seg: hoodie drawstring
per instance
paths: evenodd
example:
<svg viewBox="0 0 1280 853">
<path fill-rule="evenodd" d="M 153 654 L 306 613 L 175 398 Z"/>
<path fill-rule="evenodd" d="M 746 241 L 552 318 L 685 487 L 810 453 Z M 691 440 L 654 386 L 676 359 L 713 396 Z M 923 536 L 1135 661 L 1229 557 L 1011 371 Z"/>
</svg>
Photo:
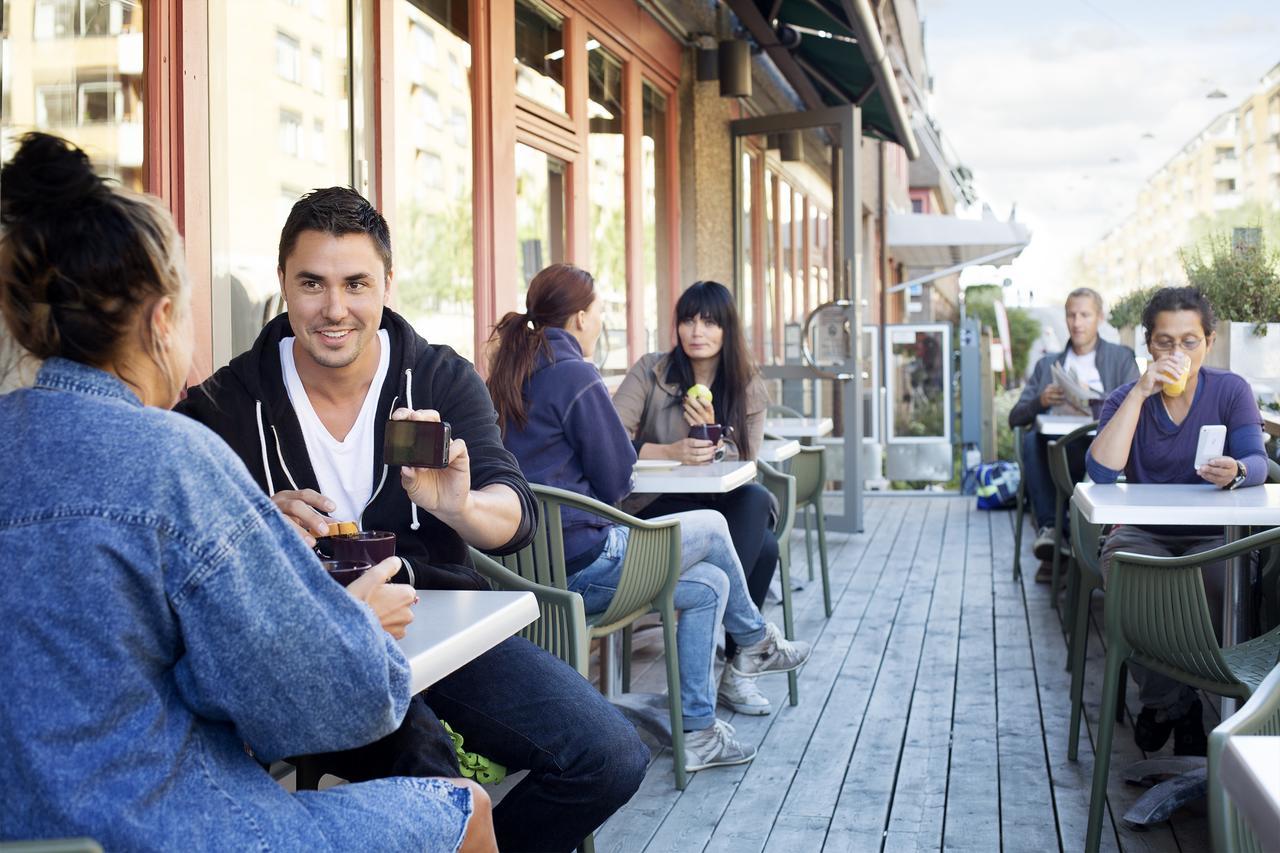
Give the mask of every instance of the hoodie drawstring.
<svg viewBox="0 0 1280 853">
<path fill-rule="evenodd" d="M 412 369 L 407 367 L 405 371 L 406 379 L 406 402 L 407 406 L 411 411 L 413 410 L 412 391 Z M 420 524 L 418 516 L 418 506 L 410 500 L 411 508 L 411 530 L 416 531 L 420 529 Z"/>
<path fill-rule="evenodd" d="M 256 417 L 259 436 L 262 461 L 266 478 L 268 495 L 274 495 L 275 491 L 272 476 L 270 472 L 262 413 L 262 404 L 260 400 L 256 402 Z"/>
</svg>

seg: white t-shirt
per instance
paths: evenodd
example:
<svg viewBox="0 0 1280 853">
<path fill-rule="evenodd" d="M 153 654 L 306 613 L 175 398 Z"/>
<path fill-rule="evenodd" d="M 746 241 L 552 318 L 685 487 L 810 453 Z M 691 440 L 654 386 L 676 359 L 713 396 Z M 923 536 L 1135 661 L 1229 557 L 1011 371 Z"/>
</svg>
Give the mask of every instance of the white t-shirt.
<svg viewBox="0 0 1280 853">
<path fill-rule="evenodd" d="M 339 441 L 331 435 L 314 410 L 297 371 L 293 353 L 294 337 L 287 337 L 280 340 L 279 349 L 284 380 L 288 395 L 299 421 L 307 450 L 321 493 L 337 505 L 331 515 L 335 520 L 360 522 L 360 516 L 372 496 L 375 452 L 374 448 L 377 414 L 377 401 L 389 369 L 390 345 L 388 333 L 379 329 L 380 355 L 378 367 L 356 421 L 344 440 Z"/>
<path fill-rule="evenodd" d="M 1107 389 L 1102 383 L 1102 377 L 1098 373 L 1098 350 L 1096 346 L 1083 355 L 1077 355 L 1075 350 L 1067 346 L 1067 360 L 1062 366 L 1069 373 L 1075 371 L 1076 379 L 1080 380 L 1080 384 L 1088 386 L 1100 394 Z"/>
</svg>

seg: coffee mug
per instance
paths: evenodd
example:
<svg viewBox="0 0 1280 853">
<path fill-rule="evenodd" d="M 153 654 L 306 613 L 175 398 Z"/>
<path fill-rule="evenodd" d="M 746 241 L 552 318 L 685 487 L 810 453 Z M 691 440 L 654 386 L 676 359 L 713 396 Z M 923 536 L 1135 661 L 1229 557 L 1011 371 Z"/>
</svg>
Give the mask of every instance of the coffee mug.
<svg viewBox="0 0 1280 853">
<path fill-rule="evenodd" d="M 691 438 L 705 440 L 714 443 L 718 443 L 725 433 L 724 427 L 719 424 L 703 424 L 690 427 L 688 437 Z"/>
<path fill-rule="evenodd" d="M 358 533 L 324 537 L 317 540 L 317 547 L 324 555 L 336 560 L 354 560 L 376 564 L 395 555 L 396 537 L 394 533 L 385 531 L 363 531 Z"/>
<path fill-rule="evenodd" d="M 366 561 L 350 560 L 326 560 L 321 561 L 322 565 L 332 578 L 344 587 L 348 586 L 372 567 L 372 564 Z"/>
</svg>

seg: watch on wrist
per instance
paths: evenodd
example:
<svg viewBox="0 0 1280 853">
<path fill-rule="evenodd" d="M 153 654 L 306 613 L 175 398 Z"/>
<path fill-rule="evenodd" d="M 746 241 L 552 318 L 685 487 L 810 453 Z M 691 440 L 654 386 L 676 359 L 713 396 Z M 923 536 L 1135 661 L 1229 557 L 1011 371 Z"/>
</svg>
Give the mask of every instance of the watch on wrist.
<svg viewBox="0 0 1280 853">
<path fill-rule="evenodd" d="M 1237 470 L 1237 474 L 1229 484 L 1226 489 L 1231 490 L 1235 489 L 1245 482 L 1248 475 L 1247 467 L 1242 461 L 1236 460 Z"/>
</svg>

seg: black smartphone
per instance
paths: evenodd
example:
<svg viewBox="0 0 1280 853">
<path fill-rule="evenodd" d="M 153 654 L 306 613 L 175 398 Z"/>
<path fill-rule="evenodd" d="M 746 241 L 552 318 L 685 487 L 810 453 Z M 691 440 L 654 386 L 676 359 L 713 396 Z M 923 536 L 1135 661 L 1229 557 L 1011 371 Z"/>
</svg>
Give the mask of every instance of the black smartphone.
<svg viewBox="0 0 1280 853">
<path fill-rule="evenodd" d="M 428 468 L 447 468 L 449 463 L 450 425 L 446 422 L 403 420 L 393 420 L 386 423 L 384 446 L 384 463 L 388 465 Z"/>
</svg>

